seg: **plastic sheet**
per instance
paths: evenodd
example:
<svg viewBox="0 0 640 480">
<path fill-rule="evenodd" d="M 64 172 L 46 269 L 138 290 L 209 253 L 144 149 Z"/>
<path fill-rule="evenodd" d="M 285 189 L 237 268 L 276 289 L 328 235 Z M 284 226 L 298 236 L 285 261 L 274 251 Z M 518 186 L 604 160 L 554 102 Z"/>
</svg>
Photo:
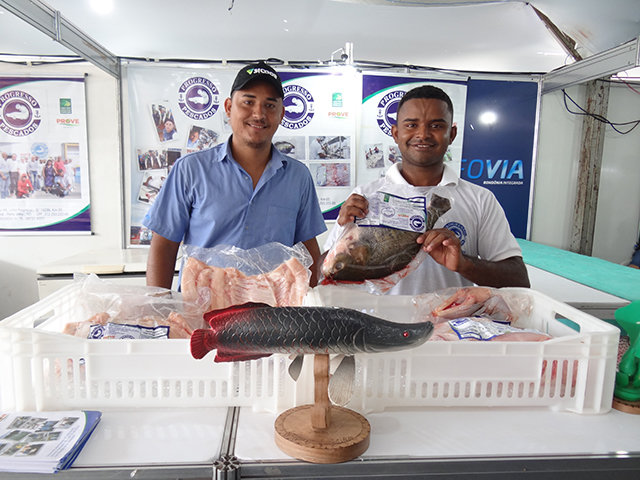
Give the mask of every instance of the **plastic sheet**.
<svg viewBox="0 0 640 480">
<path fill-rule="evenodd" d="M 182 272 L 181 289 L 185 299 L 198 305 L 205 311 L 224 308 L 249 302 L 265 303 L 271 306 L 288 306 L 301 305 L 303 297 L 308 291 L 311 272 L 309 268 L 314 261 L 302 242 L 290 247 L 274 242 L 251 249 L 243 249 L 232 246 L 221 245 L 210 248 L 203 248 L 186 245 L 182 247 L 184 262 Z"/>
<path fill-rule="evenodd" d="M 366 217 L 344 226 L 339 236 L 324 258 L 321 269 L 321 284 L 336 284 L 354 286 L 376 294 L 384 293 L 417 268 L 427 255 L 416 241 L 423 233 L 434 228 L 435 222 L 451 208 L 451 200 L 435 187 L 430 188 L 425 194 L 425 188 L 398 185 L 390 192 L 376 192 L 368 197 L 369 211 Z"/>
<path fill-rule="evenodd" d="M 188 338 L 193 330 L 204 327 L 203 312 L 196 304 L 185 301 L 181 294 L 164 288 L 132 285 L 116 285 L 103 280 L 94 274 L 88 275 L 77 275 L 74 280 L 81 284 L 78 300 L 79 305 L 87 312 L 99 312 L 84 321 L 67 323 L 64 328 L 64 333 L 85 338 L 100 339 L 104 338 L 123 339 Z"/>
</svg>

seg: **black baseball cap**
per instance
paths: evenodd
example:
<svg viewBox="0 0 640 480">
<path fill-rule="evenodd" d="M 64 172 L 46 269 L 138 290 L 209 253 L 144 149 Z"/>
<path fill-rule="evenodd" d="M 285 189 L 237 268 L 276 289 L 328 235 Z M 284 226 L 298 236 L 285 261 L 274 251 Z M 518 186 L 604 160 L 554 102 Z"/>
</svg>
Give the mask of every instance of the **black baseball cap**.
<svg viewBox="0 0 640 480">
<path fill-rule="evenodd" d="M 241 89 L 250 82 L 256 80 L 265 81 L 274 87 L 280 99 L 284 97 L 282 82 L 277 72 L 270 66 L 263 62 L 259 62 L 244 66 L 238 73 L 232 85 L 231 94 L 237 90 Z"/>
</svg>

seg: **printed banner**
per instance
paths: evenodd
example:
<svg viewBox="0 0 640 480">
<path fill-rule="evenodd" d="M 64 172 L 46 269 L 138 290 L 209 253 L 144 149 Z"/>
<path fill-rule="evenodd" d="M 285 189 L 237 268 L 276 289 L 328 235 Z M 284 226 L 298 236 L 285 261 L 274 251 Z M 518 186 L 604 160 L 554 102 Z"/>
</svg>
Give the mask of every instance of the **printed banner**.
<svg viewBox="0 0 640 480">
<path fill-rule="evenodd" d="M 129 245 L 149 245 L 152 233 L 142 225 L 142 221 L 177 158 L 190 152 L 211 147 L 226 140 L 232 134 L 224 109 L 224 100 L 229 96 L 232 84 L 239 67 L 196 69 L 173 67 L 128 66 L 126 70 L 128 90 L 131 143 Z M 285 116 L 273 139 L 274 146 L 282 152 L 305 163 L 312 172 L 322 210 L 332 210 L 343 201 L 354 186 L 355 168 L 352 156 L 359 94 L 359 77 L 354 73 L 339 74 L 278 71 L 283 81 Z"/>
<path fill-rule="evenodd" d="M 468 84 L 467 107 L 467 121 L 465 125 L 461 178 L 482 186 L 492 191 L 505 211 L 513 234 L 518 238 L 526 239 L 530 222 L 529 213 L 530 198 L 533 170 L 533 151 L 534 147 L 538 89 L 538 82 L 470 80 Z"/>
<path fill-rule="evenodd" d="M 335 210 L 346 198 L 355 185 L 356 129 L 360 79 L 356 72 L 350 70 L 340 74 L 299 72 L 279 72 L 283 81 L 285 116 L 274 138 L 276 148 L 304 162 L 310 170 L 315 183 L 320 206 L 326 219 L 330 218 L 326 214 Z"/>
<path fill-rule="evenodd" d="M 454 106 L 454 115 L 453 122 L 458 125 L 458 135 L 446 153 L 445 161 L 458 171 L 461 163 L 464 128 L 466 96 L 466 81 L 447 81 L 424 78 L 365 74 L 362 78 L 362 101 L 360 139 L 356 181 L 358 185 L 371 182 L 382 176 L 391 165 L 402 160 L 400 152 L 392 137 L 391 128 L 396 122 L 398 104 L 406 92 L 418 86 L 427 84 L 439 87 L 449 95 Z M 339 209 L 335 209 L 330 218 L 337 218 Z"/>
<path fill-rule="evenodd" d="M 191 69 L 173 66 L 167 67 L 129 66 L 125 69 L 128 87 L 130 134 L 129 200 L 129 245 L 150 245 L 151 232 L 142 225 L 142 220 L 155 199 L 172 166 L 179 157 L 191 152 L 206 149 L 226 140 L 231 133 L 224 110 L 224 101 L 228 96 L 237 71 L 223 68 Z"/>
<path fill-rule="evenodd" d="M 0 77 L 0 235 L 21 234 L 90 233 L 91 229 L 84 78 L 22 77 Z"/>
</svg>

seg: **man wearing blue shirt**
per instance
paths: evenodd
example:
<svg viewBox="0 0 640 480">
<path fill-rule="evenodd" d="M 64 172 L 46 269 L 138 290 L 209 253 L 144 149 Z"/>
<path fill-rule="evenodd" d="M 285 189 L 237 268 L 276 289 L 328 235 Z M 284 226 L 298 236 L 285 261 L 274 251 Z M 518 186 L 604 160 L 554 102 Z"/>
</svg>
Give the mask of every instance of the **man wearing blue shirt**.
<svg viewBox="0 0 640 480">
<path fill-rule="evenodd" d="M 263 63 L 243 66 L 232 85 L 231 97 L 225 100 L 224 106 L 233 133 L 227 142 L 209 149 L 189 154 L 177 160 L 143 223 L 154 232 L 148 257 L 146 278 L 149 285 L 171 288 L 176 258 L 180 242 L 207 248 L 220 244 L 232 245 L 245 249 L 256 247 L 269 242 L 277 242 L 287 245 L 303 242 L 313 258 L 311 285 L 315 284 L 315 263 L 320 253 L 316 237 L 326 230 L 311 175 L 304 164 L 279 152 L 272 144 L 272 139 L 284 115 L 282 82 L 275 70 Z"/>
</svg>

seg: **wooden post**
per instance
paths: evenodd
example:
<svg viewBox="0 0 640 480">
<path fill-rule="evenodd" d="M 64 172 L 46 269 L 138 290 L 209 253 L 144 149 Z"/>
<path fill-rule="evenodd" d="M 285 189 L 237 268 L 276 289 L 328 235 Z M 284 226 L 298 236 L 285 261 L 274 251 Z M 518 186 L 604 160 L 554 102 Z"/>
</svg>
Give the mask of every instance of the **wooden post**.
<svg viewBox="0 0 640 480">
<path fill-rule="evenodd" d="M 591 116 L 584 116 L 583 121 L 577 185 L 571 236 L 570 251 L 590 256 L 592 252 L 598 197 L 605 131 L 605 124 Z M 610 87 L 608 83 L 597 80 L 586 83 L 586 111 L 597 116 L 606 117 L 608 107 L 609 91 Z"/>
<path fill-rule="evenodd" d="M 311 417 L 312 428 L 317 431 L 322 430 L 326 430 L 331 425 L 331 405 L 328 394 L 329 374 L 329 366 L 330 362 L 328 354 L 315 354 L 314 359 L 314 404 Z"/>
</svg>

